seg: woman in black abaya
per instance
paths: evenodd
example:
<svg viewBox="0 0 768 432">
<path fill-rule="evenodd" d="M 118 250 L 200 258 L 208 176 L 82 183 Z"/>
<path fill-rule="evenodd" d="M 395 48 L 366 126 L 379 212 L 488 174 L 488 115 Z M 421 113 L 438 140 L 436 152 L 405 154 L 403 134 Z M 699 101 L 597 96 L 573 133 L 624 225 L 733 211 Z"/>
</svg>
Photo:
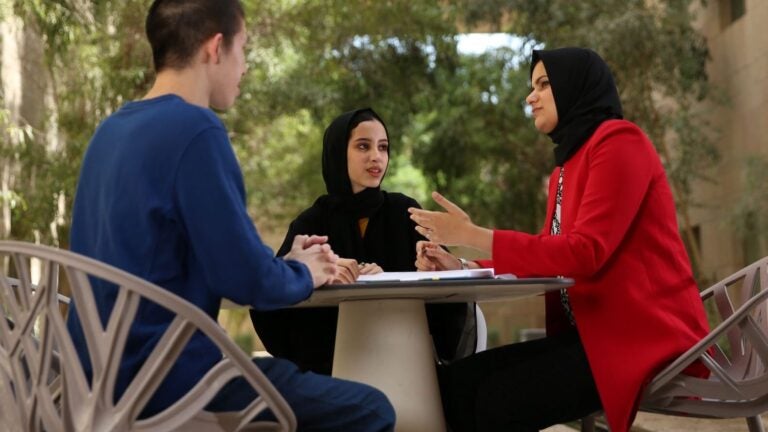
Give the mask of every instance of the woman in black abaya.
<svg viewBox="0 0 768 432">
<path fill-rule="evenodd" d="M 289 251 L 294 237 L 301 234 L 327 235 L 333 251 L 340 256 L 338 283 L 353 282 L 359 274 L 370 274 L 382 271 L 415 271 L 416 243 L 424 238 L 415 231 L 415 223 L 409 219 L 408 207 L 419 207 L 415 200 L 403 194 L 382 191 L 380 185 L 388 167 L 390 148 L 387 130 L 381 118 L 369 107 L 344 113 L 333 120 L 325 132 L 323 141 L 322 172 L 328 194 L 320 197 L 294 220 L 277 255 L 282 256 Z M 265 312 L 251 310 L 251 317 L 255 328 L 266 348 L 272 355 L 294 361 L 301 369 L 326 374 L 331 373 L 338 307 L 287 309 Z M 463 303 L 426 306 L 429 326 L 438 356 L 443 360 L 452 360 L 472 353 L 475 345 L 475 325 L 474 306 Z"/>
</svg>

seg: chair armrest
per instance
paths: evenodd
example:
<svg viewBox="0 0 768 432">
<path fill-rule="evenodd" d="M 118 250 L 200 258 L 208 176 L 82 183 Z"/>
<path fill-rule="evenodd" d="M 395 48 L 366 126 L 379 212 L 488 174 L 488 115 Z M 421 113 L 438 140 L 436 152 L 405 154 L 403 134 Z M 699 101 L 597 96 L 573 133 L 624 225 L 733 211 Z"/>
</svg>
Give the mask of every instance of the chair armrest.
<svg viewBox="0 0 768 432">
<path fill-rule="evenodd" d="M 709 369 L 712 370 L 712 366 L 717 364 L 707 352 L 708 350 L 723 334 L 742 321 L 749 318 L 748 313 L 758 305 L 768 300 L 768 290 L 763 290 L 746 302 L 740 307 L 729 317 L 717 326 L 705 337 L 665 368 L 651 381 L 646 390 L 646 394 L 651 394 L 657 391 L 668 383 L 675 377 L 696 360 L 701 358 Z"/>
</svg>

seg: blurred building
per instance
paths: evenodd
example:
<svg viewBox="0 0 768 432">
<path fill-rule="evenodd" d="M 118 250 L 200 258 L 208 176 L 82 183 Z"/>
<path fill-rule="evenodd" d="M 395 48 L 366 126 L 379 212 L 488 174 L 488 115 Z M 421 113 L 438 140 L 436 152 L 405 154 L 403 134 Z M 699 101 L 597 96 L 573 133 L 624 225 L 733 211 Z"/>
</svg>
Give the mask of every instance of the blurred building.
<svg viewBox="0 0 768 432">
<path fill-rule="evenodd" d="M 711 0 L 701 6 L 697 25 L 707 40 L 711 58 L 708 64 L 708 73 L 711 82 L 724 98 L 723 102 L 713 106 L 708 110 L 716 145 L 722 159 L 712 175 L 714 182 L 698 184 L 694 194 L 700 206 L 692 212 L 702 258 L 702 277 L 714 281 L 767 254 L 768 188 L 768 27 L 768 0 Z"/>
</svg>

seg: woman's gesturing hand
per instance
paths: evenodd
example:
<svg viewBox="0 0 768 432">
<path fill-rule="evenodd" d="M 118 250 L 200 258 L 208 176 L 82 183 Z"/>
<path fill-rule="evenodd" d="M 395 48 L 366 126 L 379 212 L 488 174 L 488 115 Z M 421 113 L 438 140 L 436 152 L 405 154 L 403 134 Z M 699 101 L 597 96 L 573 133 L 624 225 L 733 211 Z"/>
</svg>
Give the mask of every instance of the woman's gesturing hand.
<svg viewBox="0 0 768 432">
<path fill-rule="evenodd" d="M 493 231 L 473 224 L 468 214 L 455 204 L 437 192 L 432 192 L 432 197 L 446 212 L 430 211 L 417 208 L 409 208 L 410 217 L 417 225 L 416 230 L 431 242 L 451 246 L 457 245 L 468 246 L 484 252 L 491 252 L 493 241 Z"/>
<path fill-rule="evenodd" d="M 408 208 L 411 214 L 410 218 L 417 224 L 416 230 L 431 242 L 447 245 L 454 245 L 465 244 L 466 234 L 473 225 L 468 214 L 455 204 L 437 192 L 433 192 L 432 197 L 446 212 L 432 211 L 415 208 Z"/>
</svg>

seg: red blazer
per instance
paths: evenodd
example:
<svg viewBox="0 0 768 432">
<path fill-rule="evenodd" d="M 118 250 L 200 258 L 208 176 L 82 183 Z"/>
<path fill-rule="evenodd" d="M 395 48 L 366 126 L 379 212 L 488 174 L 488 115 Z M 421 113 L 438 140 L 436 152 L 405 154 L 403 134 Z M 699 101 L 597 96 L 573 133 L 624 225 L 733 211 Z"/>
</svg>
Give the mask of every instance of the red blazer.
<svg viewBox="0 0 768 432">
<path fill-rule="evenodd" d="M 634 419 L 641 390 L 659 370 L 706 335 L 708 326 L 704 309 L 678 229 L 674 201 L 660 160 L 651 142 L 635 124 L 623 120 L 611 120 L 603 123 L 577 153 L 565 163 L 560 236 L 548 235 L 553 213 L 559 167 L 550 176 L 546 226 L 539 235 L 499 230 L 494 232 L 491 264 L 497 273 L 513 273 L 519 276 L 565 276 L 576 280 L 569 295 L 577 327 L 588 358 L 611 431 L 627 431 Z"/>
</svg>

